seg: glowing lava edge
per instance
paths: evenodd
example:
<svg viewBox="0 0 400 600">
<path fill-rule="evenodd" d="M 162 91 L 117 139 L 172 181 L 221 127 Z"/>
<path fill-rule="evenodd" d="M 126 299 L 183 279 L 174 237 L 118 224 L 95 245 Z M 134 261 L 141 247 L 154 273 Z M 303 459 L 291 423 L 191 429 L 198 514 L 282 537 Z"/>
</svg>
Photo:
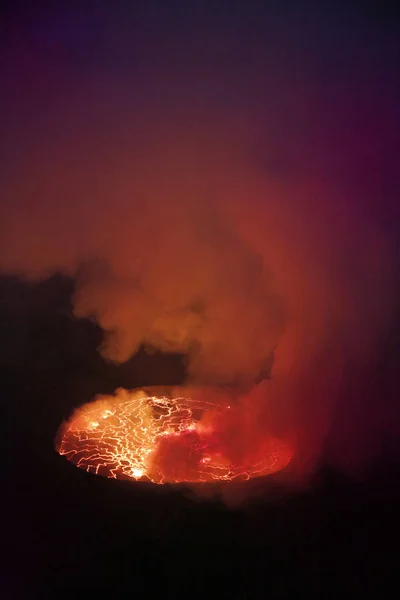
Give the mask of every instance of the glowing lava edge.
<svg viewBox="0 0 400 600">
<path fill-rule="evenodd" d="M 248 456 L 233 457 L 231 450 L 232 444 L 224 433 L 224 420 L 232 407 L 186 397 L 151 396 L 119 389 L 116 398 L 102 399 L 84 405 L 76 411 L 70 420 L 62 425 L 58 433 L 57 451 L 82 470 L 109 478 L 148 481 L 156 484 L 173 483 L 218 482 L 247 479 L 268 475 L 284 468 L 292 458 L 291 449 L 283 442 L 273 437 L 267 437 L 259 451 Z"/>
</svg>

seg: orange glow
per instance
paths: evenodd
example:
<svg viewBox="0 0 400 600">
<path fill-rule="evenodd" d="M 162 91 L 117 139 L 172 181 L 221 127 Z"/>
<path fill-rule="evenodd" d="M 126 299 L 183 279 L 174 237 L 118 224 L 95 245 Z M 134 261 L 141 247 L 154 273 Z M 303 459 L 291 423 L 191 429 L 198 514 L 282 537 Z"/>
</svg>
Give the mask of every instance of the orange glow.
<svg viewBox="0 0 400 600">
<path fill-rule="evenodd" d="M 232 415 L 235 411 L 235 407 L 187 397 L 147 396 L 145 392 L 134 392 L 119 390 L 115 398 L 104 398 L 87 404 L 77 410 L 70 421 L 62 426 L 60 432 L 60 442 L 57 449 L 59 453 L 84 470 L 110 478 L 142 480 L 160 484 L 166 483 L 228 481 L 268 475 L 285 467 L 292 458 L 292 452 L 284 443 L 272 437 L 266 438 L 262 446 L 248 457 L 243 451 L 239 457 L 234 449 L 235 433 L 232 423 Z"/>
</svg>

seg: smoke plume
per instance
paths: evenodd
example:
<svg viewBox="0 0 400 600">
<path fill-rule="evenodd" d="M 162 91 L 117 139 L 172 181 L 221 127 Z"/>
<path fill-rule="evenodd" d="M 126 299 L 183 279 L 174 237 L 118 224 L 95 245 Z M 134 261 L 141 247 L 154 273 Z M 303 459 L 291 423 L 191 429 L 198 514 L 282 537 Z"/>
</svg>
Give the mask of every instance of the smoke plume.
<svg viewBox="0 0 400 600">
<path fill-rule="evenodd" d="M 294 437 L 307 463 L 314 461 L 331 426 L 335 407 L 341 402 L 353 406 L 345 390 L 348 374 L 369 368 L 392 316 L 395 257 L 390 223 L 396 216 L 391 202 L 397 183 L 393 158 L 399 113 L 392 96 L 392 39 L 388 32 L 373 32 L 356 16 L 350 16 L 338 42 L 329 10 L 326 16 L 269 11 L 253 10 L 234 15 L 215 14 L 212 22 L 203 15 L 181 21 L 137 9 L 139 14 L 95 14 L 89 23 L 83 14 L 54 12 L 27 25 L 13 22 L 4 42 L 1 68 L 3 149 L 0 171 L 3 202 L 1 208 L 0 266 L 3 272 L 39 280 L 59 270 L 75 277 L 74 315 L 95 318 L 106 333 L 101 352 L 107 359 L 124 363 L 142 344 L 167 352 L 187 353 L 190 384 L 220 385 L 243 381 L 249 388 L 274 352 L 272 380 L 256 386 L 239 400 L 237 444 L 255 444 L 268 426 Z M 360 411 L 366 422 L 380 398 Z M 372 50 L 375 37 L 381 42 L 379 55 Z"/>
</svg>

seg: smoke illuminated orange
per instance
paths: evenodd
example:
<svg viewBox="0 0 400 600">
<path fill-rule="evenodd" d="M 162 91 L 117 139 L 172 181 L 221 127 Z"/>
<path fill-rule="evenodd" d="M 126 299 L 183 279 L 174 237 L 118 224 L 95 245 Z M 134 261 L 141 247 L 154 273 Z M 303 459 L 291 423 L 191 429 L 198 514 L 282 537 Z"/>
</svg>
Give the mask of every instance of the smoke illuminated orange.
<svg viewBox="0 0 400 600">
<path fill-rule="evenodd" d="M 228 424 L 235 407 L 182 396 L 176 397 L 149 395 L 143 392 L 131 392 L 119 389 L 115 398 L 104 398 L 85 405 L 76 412 L 68 423 L 63 425 L 60 431 L 60 442 L 57 449 L 59 453 L 84 470 L 110 478 L 142 480 L 160 484 L 167 483 L 229 481 L 236 479 L 246 480 L 258 476 L 264 476 L 280 470 L 288 464 L 292 457 L 292 452 L 286 444 L 273 437 L 266 438 L 262 447 L 250 456 L 234 453 L 235 432 Z"/>
</svg>

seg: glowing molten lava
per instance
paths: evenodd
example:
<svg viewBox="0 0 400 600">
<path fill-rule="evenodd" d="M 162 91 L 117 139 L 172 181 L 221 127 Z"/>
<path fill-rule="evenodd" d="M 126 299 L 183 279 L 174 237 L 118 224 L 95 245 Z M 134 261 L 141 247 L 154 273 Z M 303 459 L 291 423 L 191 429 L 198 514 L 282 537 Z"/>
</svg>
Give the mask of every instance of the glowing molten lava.
<svg viewBox="0 0 400 600">
<path fill-rule="evenodd" d="M 285 467 L 292 458 L 292 452 L 283 442 L 271 437 L 265 440 L 263 447 L 245 458 L 234 451 L 235 433 L 230 416 L 236 410 L 228 406 L 188 397 L 149 396 L 142 392 L 130 392 L 119 389 L 115 398 L 101 398 L 84 406 L 76 411 L 71 420 L 60 429 L 59 453 L 82 469 L 110 478 L 144 480 L 159 484 L 165 483 L 227 481 L 235 479 L 245 479 L 270 474 Z"/>
</svg>

